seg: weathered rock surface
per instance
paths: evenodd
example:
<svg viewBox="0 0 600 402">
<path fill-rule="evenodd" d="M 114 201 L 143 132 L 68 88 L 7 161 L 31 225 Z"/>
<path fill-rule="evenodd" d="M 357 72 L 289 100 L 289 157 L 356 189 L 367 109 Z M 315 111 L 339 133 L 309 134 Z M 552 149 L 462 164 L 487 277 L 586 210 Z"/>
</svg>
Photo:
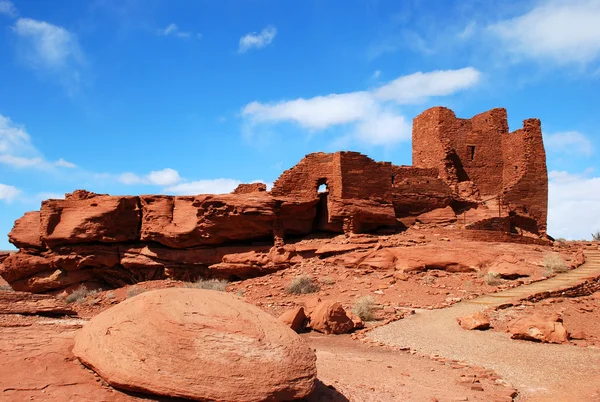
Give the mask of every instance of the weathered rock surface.
<svg viewBox="0 0 600 402">
<path fill-rule="evenodd" d="M 26 292 L 8 291 L 4 291 L 0 290 L 0 314 L 16 314 L 31 315 L 35 314 L 44 315 L 74 315 L 75 313 L 64 301 L 60 300 L 53 296 L 47 295 L 37 295 Z"/>
<path fill-rule="evenodd" d="M 569 334 L 563 325 L 562 318 L 557 314 L 548 315 L 534 314 L 533 315 L 520 318 L 511 323 L 508 328 L 512 338 L 533 341 L 537 341 L 545 343 L 567 343 L 569 338 Z"/>
<path fill-rule="evenodd" d="M 313 311 L 310 314 L 310 326 L 313 330 L 327 334 L 342 334 L 350 332 L 354 329 L 354 324 L 351 318 L 349 318 L 340 302 L 324 301 L 315 307 Z"/>
<path fill-rule="evenodd" d="M 296 332 L 301 332 L 304 328 L 307 317 L 303 307 L 298 307 L 291 310 L 286 311 L 279 316 L 279 320 L 286 325 Z"/>
<path fill-rule="evenodd" d="M 40 212 L 40 228 L 42 241 L 50 247 L 61 245 L 96 242 L 109 243 L 133 241 L 137 240 L 140 217 L 139 198 L 130 196 L 117 197 L 101 195 L 97 195 L 84 199 L 78 199 L 72 198 L 47 200 L 43 202 Z"/>
<path fill-rule="evenodd" d="M 40 235 L 40 211 L 26 212 L 25 215 L 16 221 L 12 230 L 9 234 L 9 240 L 12 244 L 21 249 L 28 248 L 43 248 L 42 241 Z"/>
<path fill-rule="evenodd" d="M 316 377 L 316 356 L 310 347 L 297 334 L 270 315 L 223 292 L 194 289 L 166 289 L 143 293 L 99 314 L 83 327 L 77 335 L 73 352 L 86 365 L 95 371 L 110 384 L 117 388 L 160 395 L 193 399 L 227 401 L 290 400 L 305 397 L 313 390 Z"/>
<path fill-rule="evenodd" d="M 456 214 L 450 206 L 443 208 L 439 208 L 422 214 L 415 218 L 419 223 L 431 225 L 434 224 L 440 225 L 441 224 L 447 224 L 456 222 L 457 220 Z"/>
<path fill-rule="evenodd" d="M 490 326 L 490 322 L 489 318 L 485 313 L 481 312 L 477 312 L 469 316 L 458 317 L 457 320 L 458 324 L 464 329 L 469 330 L 487 330 Z"/>
</svg>

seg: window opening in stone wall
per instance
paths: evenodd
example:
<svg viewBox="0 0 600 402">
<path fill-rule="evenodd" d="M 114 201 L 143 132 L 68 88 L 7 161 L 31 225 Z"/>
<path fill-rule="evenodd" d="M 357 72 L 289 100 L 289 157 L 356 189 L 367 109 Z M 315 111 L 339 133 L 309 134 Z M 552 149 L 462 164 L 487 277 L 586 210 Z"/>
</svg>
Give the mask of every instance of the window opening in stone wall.
<svg viewBox="0 0 600 402">
<path fill-rule="evenodd" d="M 317 191 L 319 194 L 328 192 L 329 190 L 327 184 L 327 180 L 325 179 L 319 179 L 317 182 Z"/>
<path fill-rule="evenodd" d="M 468 152 L 469 160 L 472 161 L 474 160 L 475 150 L 475 146 L 467 146 L 468 150 Z"/>
</svg>

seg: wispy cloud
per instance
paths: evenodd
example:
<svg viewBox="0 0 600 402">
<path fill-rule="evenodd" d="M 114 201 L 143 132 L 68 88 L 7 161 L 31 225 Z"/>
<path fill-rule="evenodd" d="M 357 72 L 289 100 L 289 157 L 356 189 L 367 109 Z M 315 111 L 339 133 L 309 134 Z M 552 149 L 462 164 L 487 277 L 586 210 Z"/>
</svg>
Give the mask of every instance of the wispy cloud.
<svg viewBox="0 0 600 402">
<path fill-rule="evenodd" d="M 575 131 L 569 131 L 567 132 L 562 132 L 546 135 L 544 137 L 544 142 L 548 151 L 550 152 L 581 156 L 591 156 L 593 149 L 591 141 L 582 133 Z"/>
<path fill-rule="evenodd" d="M 84 58 L 75 35 L 63 28 L 49 23 L 28 18 L 20 18 L 15 23 L 14 30 L 19 36 L 25 40 L 23 50 L 29 62 L 35 67 L 40 67 L 52 69 L 64 68 L 71 64 L 80 64 Z"/>
<path fill-rule="evenodd" d="M 19 14 L 16 8 L 12 2 L 8 0 L 0 0 L 0 15 L 6 15 L 10 17 L 15 17 Z"/>
<path fill-rule="evenodd" d="M 586 174 L 573 174 L 562 171 L 550 171 L 549 176 L 549 198 L 548 233 L 556 238 L 562 237 L 569 239 L 591 239 L 591 233 L 600 230 L 600 177 L 591 177 Z"/>
<path fill-rule="evenodd" d="M 161 170 L 152 171 L 146 175 L 142 176 L 132 173 L 124 173 L 120 175 L 118 180 L 122 183 L 128 185 L 144 184 L 164 186 L 171 186 L 181 182 L 181 178 L 177 170 L 166 168 Z"/>
<path fill-rule="evenodd" d="M 74 168 L 76 165 L 63 159 L 52 162 L 46 160 L 33 144 L 29 135 L 26 131 L 24 127 L 16 124 L 7 116 L 0 115 L 0 163 L 15 168 L 35 168 L 45 170 L 50 170 L 56 167 L 65 168 Z"/>
<path fill-rule="evenodd" d="M 17 188 L 13 186 L 0 183 L 0 201 L 11 202 L 18 198 L 22 192 Z"/>
<path fill-rule="evenodd" d="M 235 189 L 242 182 L 234 179 L 218 178 L 220 179 L 211 179 L 194 181 L 181 183 L 173 186 L 166 187 L 165 190 L 168 194 L 183 195 L 210 194 L 222 194 L 229 193 Z"/>
<path fill-rule="evenodd" d="M 544 61 L 551 61 L 558 64 L 579 63 L 586 63 L 598 58 L 600 52 L 600 2 L 596 0 L 551 0 L 542 2 L 528 12 L 515 18 L 501 21 L 489 26 L 489 30 L 501 40 L 505 49 L 512 54 L 519 57 Z"/>
<path fill-rule="evenodd" d="M 313 131 L 326 129 L 332 126 L 355 123 L 353 136 L 362 142 L 377 145 L 388 145 L 410 138 L 410 123 L 397 109 L 398 105 L 418 104 L 432 97 L 445 96 L 473 87 L 479 82 L 481 74 L 478 70 L 470 67 L 457 70 L 436 71 L 425 73 L 420 72 L 400 77 L 370 91 L 361 91 L 312 97 L 308 99 L 301 98 L 273 103 L 263 103 L 256 101 L 246 105 L 242 110 L 242 116 L 252 124 L 275 123 L 289 121 Z"/>
<path fill-rule="evenodd" d="M 44 74 L 49 74 L 57 78 L 62 85 L 72 92 L 78 90 L 81 84 L 81 69 L 84 65 L 84 56 L 77 39 L 76 35 L 62 27 L 43 21 L 26 18 L 19 18 L 13 26 L 13 30 L 20 39 L 17 43 L 17 52 L 18 56 L 26 66 Z"/>
<path fill-rule="evenodd" d="M 159 34 L 165 36 L 170 36 L 187 39 L 188 38 L 195 37 L 198 39 L 202 39 L 202 34 L 198 33 L 194 34 L 193 32 L 189 31 L 181 31 L 175 23 L 171 23 L 165 28 L 158 31 Z"/>
<path fill-rule="evenodd" d="M 271 43 L 274 39 L 277 33 L 276 28 L 272 26 L 268 26 L 259 33 L 254 32 L 246 34 L 240 38 L 239 42 L 238 53 L 244 53 L 253 48 L 259 49 L 265 47 Z"/>
</svg>

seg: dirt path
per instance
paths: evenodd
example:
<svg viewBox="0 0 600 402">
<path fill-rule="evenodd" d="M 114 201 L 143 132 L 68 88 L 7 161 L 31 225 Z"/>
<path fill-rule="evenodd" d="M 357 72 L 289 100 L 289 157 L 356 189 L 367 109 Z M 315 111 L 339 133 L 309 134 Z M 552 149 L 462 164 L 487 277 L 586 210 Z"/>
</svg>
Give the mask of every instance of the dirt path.
<svg viewBox="0 0 600 402">
<path fill-rule="evenodd" d="M 446 358 L 455 359 L 492 369 L 518 389 L 523 400 L 582 401 L 600 400 L 600 349 L 591 347 L 581 348 L 570 345 L 553 345 L 511 340 L 508 334 L 489 331 L 485 332 L 464 330 L 457 325 L 456 318 L 495 305 L 499 305 L 515 298 L 521 298 L 544 291 L 553 291 L 574 286 L 590 276 L 600 276 L 600 251 L 586 253 L 587 261 L 580 268 L 548 280 L 486 296 L 467 302 L 461 302 L 447 309 L 435 310 L 423 310 L 410 317 L 376 329 L 368 335 L 375 340 L 390 345 L 410 348 L 424 354 L 437 354 Z"/>
</svg>

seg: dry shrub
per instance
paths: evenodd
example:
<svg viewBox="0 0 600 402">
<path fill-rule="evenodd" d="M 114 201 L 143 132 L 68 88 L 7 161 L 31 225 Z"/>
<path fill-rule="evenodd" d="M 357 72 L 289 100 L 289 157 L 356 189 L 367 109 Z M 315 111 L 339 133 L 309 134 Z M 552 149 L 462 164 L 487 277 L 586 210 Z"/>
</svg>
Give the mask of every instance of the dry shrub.
<svg viewBox="0 0 600 402">
<path fill-rule="evenodd" d="M 84 285 L 80 285 L 77 289 L 67 296 L 65 300 L 67 303 L 71 303 L 76 302 L 79 304 L 83 302 L 88 296 L 92 296 L 98 293 L 98 291 L 96 290 L 90 290 Z"/>
<path fill-rule="evenodd" d="M 600 231 L 596 231 L 595 233 L 592 233 L 592 237 L 593 241 L 600 241 Z"/>
<path fill-rule="evenodd" d="M 286 292 L 292 294 L 303 294 L 314 293 L 319 291 L 319 285 L 310 277 L 306 275 L 302 275 L 293 279 L 285 288 Z"/>
<path fill-rule="evenodd" d="M 0 291 L 14 291 L 14 289 L 9 285 L 1 285 L 0 287 Z"/>
<path fill-rule="evenodd" d="M 333 279 L 329 277 L 324 277 L 319 280 L 320 283 L 324 285 L 332 285 L 336 283 L 337 282 Z"/>
<path fill-rule="evenodd" d="M 225 280 L 211 279 L 199 279 L 194 282 L 189 282 L 184 285 L 187 288 L 193 288 L 210 290 L 221 291 L 225 291 L 226 287 L 229 282 Z"/>
<path fill-rule="evenodd" d="M 491 271 L 487 273 L 485 277 L 485 281 L 488 285 L 493 286 L 497 286 L 501 284 L 502 280 L 497 272 L 491 272 Z"/>
<path fill-rule="evenodd" d="M 127 298 L 130 298 L 138 295 L 147 291 L 148 290 L 141 288 L 136 287 L 138 286 L 134 286 L 129 288 L 127 294 Z"/>
<path fill-rule="evenodd" d="M 559 273 L 563 273 L 568 271 L 568 267 L 562 258 L 558 253 L 551 253 L 544 255 L 543 265 L 545 269 L 545 273 L 550 275 L 554 273 L 558 274 Z"/>
<path fill-rule="evenodd" d="M 359 298 L 358 297 L 351 311 L 359 317 L 364 321 L 371 321 L 375 319 L 374 307 L 375 303 L 373 297 L 369 296 L 363 296 Z"/>
</svg>

